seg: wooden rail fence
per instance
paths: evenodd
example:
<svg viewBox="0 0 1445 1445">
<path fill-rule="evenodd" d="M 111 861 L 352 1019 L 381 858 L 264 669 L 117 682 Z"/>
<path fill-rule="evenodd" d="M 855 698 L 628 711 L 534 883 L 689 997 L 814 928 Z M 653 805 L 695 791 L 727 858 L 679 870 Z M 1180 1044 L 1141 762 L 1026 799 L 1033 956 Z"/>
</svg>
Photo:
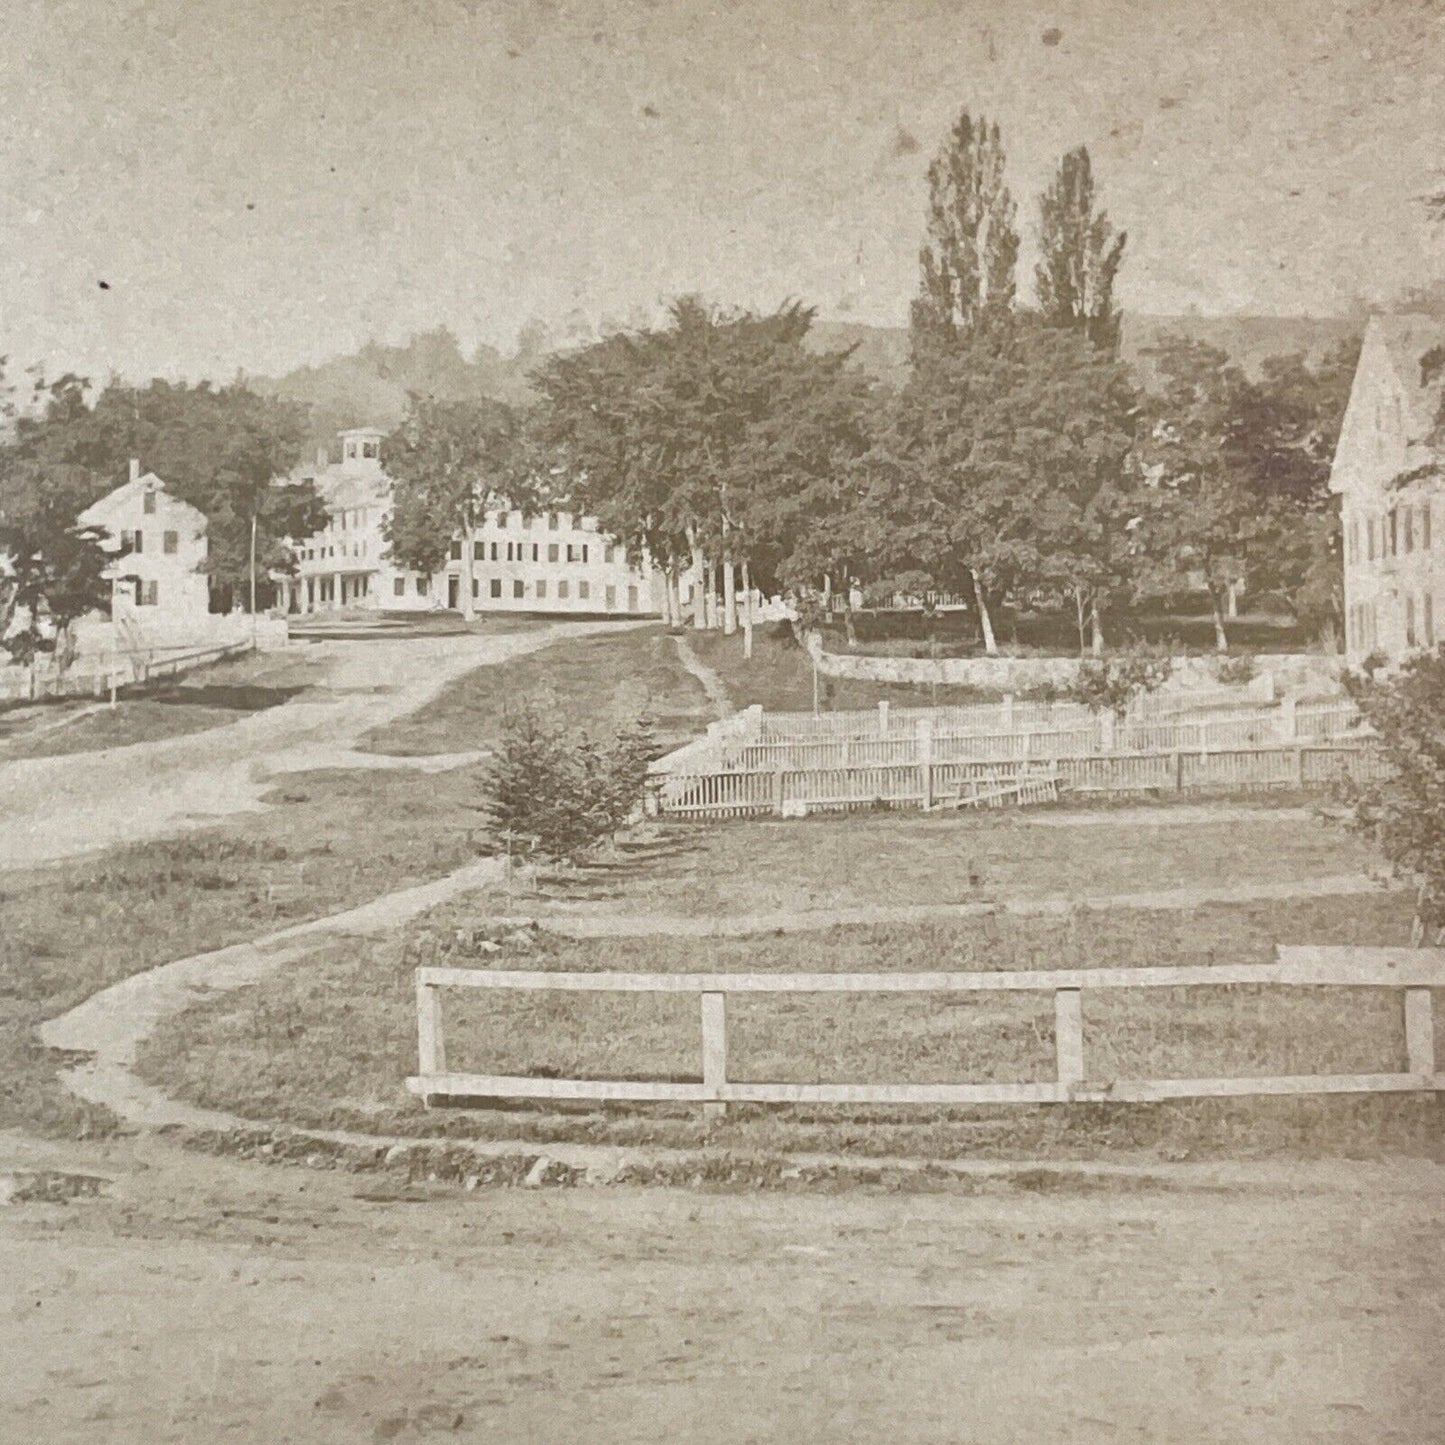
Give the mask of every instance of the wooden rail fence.
<svg viewBox="0 0 1445 1445">
<path fill-rule="evenodd" d="M 730 1102 L 989 1105 L 1017 1103 L 1148 1102 L 1192 1097 L 1440 1091 L 1445 1085 L 1435 1061 L 1432 989 L 1445 987 L 1445 949 L 1280 947 L 1273 963 L 1225 965 L 974 972 L 769 974 L 559 972 L 422 967 L 416 971 L 419 1071 L 406 1085 L 429 1106 L 434 1098 L 530 1099 L 698 1102 L 714 1117 Z M 949 993 L 986 991 L 1052 991 L 1054 999 L 1056 1068 L 1053 1080 L 1024 1083 L 887 1084 L 740 1082 L 727 1077 L 726 996 L 761 993 Z M 1407 1071 L 1360 1074 L 1177 1079 L 1092 1079 L 1087 1073 L 1080 1001 L 1085 990 L 1215 987 L 1241 985 L 1384 987 L 1402 990 Z M 700 999 L 701 1079 L 696 1081 L 566 1079 L 453 1072 L 448 1069 L 440 995 L 447 988 L 695 994 Z"/>
</svg>

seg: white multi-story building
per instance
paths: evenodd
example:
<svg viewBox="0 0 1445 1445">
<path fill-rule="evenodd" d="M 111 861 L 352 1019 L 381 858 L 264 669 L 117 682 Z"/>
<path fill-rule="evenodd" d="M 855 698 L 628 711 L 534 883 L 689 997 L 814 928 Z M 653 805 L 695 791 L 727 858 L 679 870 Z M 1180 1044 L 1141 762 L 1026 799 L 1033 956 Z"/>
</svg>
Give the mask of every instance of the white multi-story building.
<svg viewBox="0 0 1445 1445">
<path fill-rule="evenodd" d="M 381 467 L 380 445 L 384 432 L 375 428 L 357 428 L 340 433 L 340 460 L 334 464 L 323 451 L 314 468 L 303 471 L 301 477 L 313 481 L 330 517 L 325 529 L 293 545 L 297 568 L 294 576 L 277 580 L 280 607 L 291 614 L 352 607 L 393 610 L 424 610 L 438 606 L 433 577 L 391 564 L 383 526 L 391 508 L 391 484 Z"/>
<path fill-rule="evenodd" d="M 1438 438 L 1445 374 L 1445 320 L 1421 316 L 1375 316 L 1368 325 L 1332 469 L 1331 488 L 1342 497 L 1346 654 L 1355 662 L 1375 652 L 1392 661 L 1445 640 L 1445 488 L 1440 477 L 1445 455 Z"/>
<path fill-rule="evenodd" d="M 474 607 L 480 611 L 523 611 L 634 615 L 658 613 L 663 607 L 662 581 L 653 568 L 637 568 L 628 562 L 625 549 L 598 531 L 596 520 L 553 509 L 530 513 L 514 509 L 488 511 L 472 542 L 471 587 Z M 467 578 L 461 539 L 453 539 L 446 575 L 447 606 L 459 608 Z"/>
<path fill-rule="evenodd" d="M 210 611 L 209 582 L 204 568 L 208 552 L 207 519 L 200 511 L 168 493 L 162 480 L 152 473 L 141 474 L 138 461 L 131 461 L 129 480 L 87 508 L 77 519 L 79 525 L 104 531 L 103 547 L 117 558 L 106 572 L 112 582 L 112 616 L 119 622 L 135 622 L 149 632 L 163 632 L 205 625 Z"/>
<path fill-rule="evenodd" d="M 314 481 L 330 516 L 326 529 L 294 545 L 298 572 L 292 577 L 278 579 L 281 607 L 292 613 L 355 607 L 377 610 L 461 609 L 467 580 L 462 540 L 453 539 L 446 568 L 435 577 L 395 566 L 389 558 L 384 527 L 392 502 L 392 484 L 380 464 L 381 429 L 359 428 L 341 433 L 341 460 L 333 465 L 325 456 L 305 476 Z M 594 520 L 555 510 L 525 514 L 513 508 L 488 511 L 472 538 L 471 583 L 473 610 L 638 615 L 657 613 L 662 607 L 662 582 L 651 569 L 629 565 L 623 548 L 599 532 Z"/>
</svg>

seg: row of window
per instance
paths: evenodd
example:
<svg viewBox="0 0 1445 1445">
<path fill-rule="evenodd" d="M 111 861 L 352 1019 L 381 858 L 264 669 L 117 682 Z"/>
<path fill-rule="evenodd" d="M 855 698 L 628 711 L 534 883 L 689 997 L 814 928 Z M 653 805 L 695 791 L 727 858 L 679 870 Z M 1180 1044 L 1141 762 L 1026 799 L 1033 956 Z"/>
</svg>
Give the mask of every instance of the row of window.
<svg viewBox="0 0 1445 1445">
<path fill-rule="evenodd" d="M 1432 648 L 1443 639 L 1437 634 L 1434 595 L 1423 590 L 1419 595 L 1407 594 L 1403 600 L 1403 621 L 1405 649 Z M 1346 619 L 1348 650 L 1357 655 L 1366 654 L 1376 649 L 1380 643 L 1376 603 L 1360 603 L 1352 606 Z"/>
<path fill-rule="evenodd" d="M 556 600 L 585 602 L 593 600 L 590 580 L 576 579 L 574 592 L 572 579 L 556 579 L 554 591 L 550 591 L 548 579 L 537 579 L 532 585 L 532 598 L 538 601 Z M 487 580 L 488 597 L 499 601 L 505 594 L 504 578 L 494 577 Z M 526 600 L 528 583 L 523 579 L 515 578 L 510 581 L 510 595 L 513 600 Z M 618 605 L 618 588 L 610 584 L 603 589 L 603 600 L 606 611 L 616 610 Z M 636 584 L 627 587 L 627 611 L 639 611 L 640 593 Z M 480 599 L 482 579 L 473 578 L 472 593 L 474 599 Z M 397 579 L 397 595 L 403 595 L 400 583 L 402 579 Z M 451 600 L 455 605 L 455 590 Z"/>
<path fill-rule="evenodd" d="M 145 549 L 144 544 L 145 535 L 143 530 L 138 529 L 133 531 L 125 530 L 121 531 L 121 545 L 129 553 L 138 555 L 143 554 Z M 178 532 L 173 530 L 165 530 L 162 535 L 162 550 L 165 555 L 175 555 L 178 551 Z M 146 495 L 153 496 L 153 492 Z"/>
<path fill-rule="evenodd" d="M 473 546 L 473 560 L 478 561 L 488 560 L 488 550 L 491 561 L 521 562 L 527 560 L 528 544 L 508 542 L 504 544 L 476 541 Z M 551 543 L 546 546 L 546 561 L 550 563 L 566 562 L 587 564 L 590 560 L 589 544 L 566 544 L 563 558 L 564 544 Z M 620 559 L 622 548 L 606 544 L 602 550 L 603 562 L 609 565 Z M 462 560 L 463 543 L 454 539 L 450 552 L 451 561 Z M 530 547 L 530 561 L 537 562 L 542 561 L 541 544 L 533 543 Z"/>
<path fill-rule="evenodd" d="M 328 527 L 331 531 L 362 530 L 367 526 L 369 517 L 368 510 L 363 507 L 353 509 L 343 509 L 331 515 Z"/>
<path fill-rule="evenodd" d="M 299 560 L 322 560 L 335 557 L 338 553 L 338 545 L 330 545 L 297 550 L 296 555 Z M 350 549 L 346 543 L 339 544 L 342 558 L 349 556 L 356 558 L 365 557 L 368 553 L 368 543 L 366 539 L 350 543 Z"/>
<path fill-rule="evenodd" d="M 1346 540 L 1347 562 L 1352 564 L 1360 561 L 1362 540 L 1366 560 L 1386 559 L 1409 554 L 1416 550 L 1429 551 L 1433 547 L 1431 503 L 1428 499 L 1418 504 L 1405 504 L 1392 509 L 1385 516 L 1366 516 L 1362 535 L 1359 517 L 1351 517 Z"/>
</svg>

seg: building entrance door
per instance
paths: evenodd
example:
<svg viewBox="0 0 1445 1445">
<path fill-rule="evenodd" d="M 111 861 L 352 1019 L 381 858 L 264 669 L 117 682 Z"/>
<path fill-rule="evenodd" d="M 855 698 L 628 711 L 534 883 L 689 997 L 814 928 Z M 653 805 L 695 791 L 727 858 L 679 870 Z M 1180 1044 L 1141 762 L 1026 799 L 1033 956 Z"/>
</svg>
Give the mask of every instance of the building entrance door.
<svg viewBox="0 0 1445 1445">
<path fill-rule="evenodd" d="M 459 610 L 459 578 L 454 576 L 448 578 L 448 607 L 452 610 Z"/>
</svg>

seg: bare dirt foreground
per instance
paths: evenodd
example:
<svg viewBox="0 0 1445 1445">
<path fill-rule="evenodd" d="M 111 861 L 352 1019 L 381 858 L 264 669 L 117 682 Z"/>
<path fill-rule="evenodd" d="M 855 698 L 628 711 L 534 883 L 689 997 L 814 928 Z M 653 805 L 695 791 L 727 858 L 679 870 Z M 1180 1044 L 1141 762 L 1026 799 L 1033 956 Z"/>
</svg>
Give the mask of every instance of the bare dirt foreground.
<svg viewBox="0 0 1445 1445">
<path fill-rule="evenodd" d="M 1438 1439 L 1445 1414 L 1445 1265 L 1437 1245 L 1441 1172 L 1435 1165 L 1212 1166 L 1102 1182 L 1051 1172 L 920 1195 L 861 1188 L 837 1195 L 618 1189 L 438 1191 L 380 1176 L 236 1164 L 185 1154 L 154 1138 L 87 1149 L 0 1140 L 0 1166 L 21 1189 L 46 1168 L 82 1169 L 109 1178 L 100 1196 L 63 1204 L 14 1201 L 0 1213 L 0 1438 L 9 1441 L 583 1441 L 1346 1442 Z"/>
</svg>

